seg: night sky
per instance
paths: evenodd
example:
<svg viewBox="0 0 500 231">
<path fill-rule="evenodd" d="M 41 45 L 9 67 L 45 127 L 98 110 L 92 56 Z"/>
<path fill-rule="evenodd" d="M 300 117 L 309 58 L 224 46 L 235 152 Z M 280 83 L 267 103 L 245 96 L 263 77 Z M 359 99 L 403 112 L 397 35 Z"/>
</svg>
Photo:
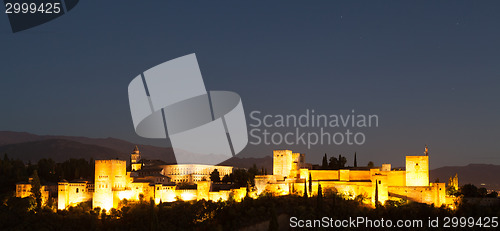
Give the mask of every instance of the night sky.
<svg viewBox="0 0 500 231">
<path fill-rule="evenodd" d="M 196 53 L 207 90 L 225 90 L 237 92 L 241 96 L 247 116 L 251 111 L 258 110 L 265 114 L 301 114 L 310 108 L 321 114 L 350 114 L 353 109 L 360 114 L 375 114 L 379 116 L 379 127 L 365 129 L 366 141 L 364 145 L 318 145 L 313 147 L 248 145 L 242 156 L 269 156 L 273 149 L 290 149 L 307 154 L 306 162 L 320 163 L 325 152 L 332 155 L 344 154 L 352 166 L 353 153 L 357 152 L 358 164 L 365 164 L 371 160 L 377 165 L 387 162 L 395 166 L 404 166 L 404 155 L 423 154 L 425 143 L 429 146 L 431 168 L 472 163 L 500 164 L 500 103 L 500 3 L 496 1 L 386 1 L 346 2 L 334 1 L 285 1 L 273 3 L 266 1 L 197 1 L 192 3 L 157 1 L 122 1 L 118 4 L 105 1 L 81 1 L 78 5 L 66 15 L 38 27 L 12 34 L 6 14 L 0 16 L 0 113 L 0 130 L 22 131 L 39 134 L 121 138 L 132 142 L 162 145 L 166 141 L 152 141 L 138 137 L 134 132 L 128 102 L 127 84 L 138 74 L 160 63 L 191 53 Z"/>
</svg>

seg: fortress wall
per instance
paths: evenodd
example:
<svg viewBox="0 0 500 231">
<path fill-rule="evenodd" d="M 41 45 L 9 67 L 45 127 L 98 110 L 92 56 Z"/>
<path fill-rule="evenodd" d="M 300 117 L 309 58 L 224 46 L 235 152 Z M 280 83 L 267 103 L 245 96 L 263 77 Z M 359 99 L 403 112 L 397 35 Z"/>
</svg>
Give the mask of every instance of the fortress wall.
<svg viewBox="0 0 500 231">
<path fill-rule="evenodd" d="M 343 169 L 339 170 L 339 180 L 342 181 L 349 181 L 350 174 L 350 170 L 348 169 Z"/>
<path fill-rule="evenodd" d="M 372 198 L 371 196 L 372 201 L 372 205 L 376 205 L 376 193 L 378 193 L 378 200 L 381 204 L 385 204 L 385 200 L 386 202 L 389 198 L 388 193 L 389 192 L 388 187 L 388 179 L 387 175 L 378 174 L 373 176 L 372 177 L 373 181 L 372 182 Z"/>
<path fill-rule="evenodd" d="M 209 193 L 211 185 L 211 182 L 209 181 L 201 181 L 197 182 L 197 197 L 200 201 L 202 199 L 209 200 Z"/>
<path fill-rule="evenodd" d="M 351 195 L 355 197 L 355 196 L 360 195 L 365 195 L 366 197 L 370 197 L 371 195 L 371 182 L 350 182 L 330 181 L 320 181 L 319 183 L 321 184 L 323 192 L 326 192 L 331 190 L 340 194 L 347 196 Z M 317 194 L 317 181 L 315 185 L 313 182 L 313 194 Z M 316 189 L 314 189 L 314 186 L 316 186 Z"/>
<path fill-rule="evenodd" d="M 219 191 L 217 192 L 209 192 L 209 196 L 210 200 L 214 201 L 218 201 L 220 200 L 224 201 L 228 200 L 230 192 L 231 191 Z"/>
<path fill-rule="evenodd" d="M 268 182 L 272 182 L 277 180 L 276 179 L 274 175 L 256 175 L 255 178 L 255 186 L 257 190 L 257 195 L 258 195 L 265 191 Z"/>
<path fill-rule="evenodd" d="M 445 193 L 444 188 L 441 188 L 443 193 L 442 196 L 439 191 L 439 187 L 433 186 L 409 186 L 405 187 L 391 186 L 389 190 L 390 195 L 395 198 L 406 199 L 409 201 L 412 201 L 421 203 L 434 204 L 435 206 L 439 206 L 444 203 L 446 203 L 446 198 L 444 197 Z"/>
<path fill-rule="evenodd" d="M 184 189 L 180 190 L 175 190 L 176 197 L 184 201 L 198 200 L 197 199 L 197 190 L 195 189 Z"/>
<path fill-rule="evenodd" d="M 172 202 L 176 200 L 175 187 L 176 186 L 163 186 L 163 189 L 161 193 L 161 201 L 164 202 Z"/>
<path fill-rule="evenodd" d="M 320 180 L 339 180 L 339 170 L 309 170 L 309 171 L 313 180 L 313 181 Z M 305 175 L 306 179 L 310 178 L 309 177 L 309 175 Z M 302 175 L 301 173 L 301 177 L 302 179 Z"/>
<path fill-rule="evenodd" d="M 386 173 L 388 177 L 388 186 L 406 186 L 406 172 L 404 171 L 389 171 L 391 172 L 386 172 Z"/>
<path fill-rule="evenodd" d="M 69 183 L 68 186 L 67 191 L 68 197 L 67 195 L 68 200 L 66 206 L 74 206 L 78 204 L 79 203 L 87 201 L 92 200 L 92 193 L 91 193 L 86 190 L 87 186 L 86 188 L 87 183 Z"/>
<path fill-rule="evenodd" d="M 367 180 L 371 180 L 371 178 L 370 171 L 366 170 L 350 170 L 349 175 L 349 181 Z"/>
<path fill-rule="evenodd" d="M 230 193 L 234 196 L 232 197 L 236 200 L 234 201 L 241 202 L 246 195 L 246 187 L 240 187 L 242 188 L 235 189 L 231 189 L 231 191 Z"/>
<path fill-rule="evenodd" d="M 290 192 L 291 187 L 292 189 L 291 182 L 290 184 L 286 182 L 282 181 L 278 182 L 280 183 L 273 183 L 267 184 L 264 190 L 265 192 L 269 192 L 273 194 L 274 195 L 288 195 Z M 303 194 L 303 183 L 302 183 L 302 188 L 299 187 L 299 189 L 295 188 L 295 189 L 300 191 L 301 192 L 302 192 L 300 195 L 302 195 Z M 294 186 L 296 186 L 301 184 L 299 183 Z"/>
<path fill-rule="evenodd" d="M 442 204 L 446 204 L 446 184 L 444 183 L 430 183 L 430 186 L 434 188 L 433 190 L 435 194 L 434 197 L 435 197 L 434 202 L 435 205 L 439 206 Z"/>
</svg>

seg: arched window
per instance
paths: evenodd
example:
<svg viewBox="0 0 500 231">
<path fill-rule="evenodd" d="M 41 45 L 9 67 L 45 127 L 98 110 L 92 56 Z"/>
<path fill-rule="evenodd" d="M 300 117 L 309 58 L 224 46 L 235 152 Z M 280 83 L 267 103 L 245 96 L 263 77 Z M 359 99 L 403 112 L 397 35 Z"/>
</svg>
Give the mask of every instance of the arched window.
<svg viewBox="0 0 500 231">
<path fill-rule="evenodd" d="M 76 193 L 80 192 L 79 191 L 79 188 L 76 188 Z"/>
</svg>

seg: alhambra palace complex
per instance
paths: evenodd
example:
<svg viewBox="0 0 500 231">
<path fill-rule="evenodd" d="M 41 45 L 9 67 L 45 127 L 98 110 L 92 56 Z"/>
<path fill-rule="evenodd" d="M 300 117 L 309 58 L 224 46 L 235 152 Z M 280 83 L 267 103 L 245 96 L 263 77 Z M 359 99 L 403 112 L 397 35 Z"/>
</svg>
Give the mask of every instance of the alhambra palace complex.
<svg viewBox="0 0 500 231">
<path fill-rule="evenodd" d="M 221 178 L 232 173 L 233 167 L 192 164 L 166 165 L 163 161 L 142 159 L 140 150 L 136 147 L 130 158 L 129 172 L 125 160 L 95 160 L 95 182 L 83 181 L 59 182 L 57 186 L 57 197 L 58 209 L 64 209 L 82 202 L 91 201 L 94 208 L 99 207 L 107 210 L 118 207 L 118 203 L 123 199 L 134 201 L 154 199 L 155 203 L 170 202 L 177 200 L 227 200 L 231 197 L 240 202 L 247 194 L 247 188 L 233 188 L 223 184 L 215 184 L 210 181 L 210 173 L 217 169 Z M 320 184 L 323 192 L 331 190 L 351 199 L 359 195 L 363 195 L 365 203 L 375 205 L 377 198 L 380 203 L 384 204 L 386 200 L 397 200 L 402 199 L 439 206 L 443 205 L 452 206 L 454 198 L 446 196 L 445 183 L 429 183 L 429 157 L 427 148 L 423 156 L 406 156 L 406 170 L 392 170 L 390 164 L 384 164 L 380 167 L 354 167 L 337 170 L 311 170 L 311 165 L 305 163 L 305 155 L 287 150 L 273 150 L 273 175 L 256 175 L 255 180 L 255 189 L 248 195 L 255 197 L 265 192 L 277 195 L 286 195 L 291 194 L 304 195 L 304 190 L 308 190 L 307 195 L 312 196 L 316 195 Z M 31 185 L 27 183 L 18 183 L 16 187 L 16 196 L 21 197 L 29 196 Z M 42 186 L 42 197 L 45 202 L 49 196 L 49 186 Z M 305 186 L 312 180 L 312 189 Z M 454 187 L 458 187 L 458 182 L 453 182 Z"/>
</svg>

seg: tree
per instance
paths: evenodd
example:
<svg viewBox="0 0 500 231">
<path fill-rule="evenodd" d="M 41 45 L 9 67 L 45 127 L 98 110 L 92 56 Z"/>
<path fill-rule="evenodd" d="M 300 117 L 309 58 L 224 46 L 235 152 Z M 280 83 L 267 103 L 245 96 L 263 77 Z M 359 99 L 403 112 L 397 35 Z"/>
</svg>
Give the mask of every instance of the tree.
<svg viewBox="0 0 500 231">
<path fill-rule="evenodd" d="M 320 183 L 318 183 L 318 197 L 321 198 L 323 197 L 322 188 Z"/>
<path fill-rule="evenodd" d="M 152 197 L 150 200 L 149 212 L 150 212 L 149 216 L 151 220 L 150 221 L 150 230 L 159 230 L 159 222 L 158 218 L 157 213 L 155 210 L 155 203 Z"/>
<path fill-rule="evenodd" d="M 338 168 L 341 169 L 339 168 L 344 168 L 347 161 L 348 160 L 344 157 L 340 155 L 339 156 L 339 160 L 338 158 L 339 164 Z"/>
<path fill-rule="evenodd" d="M 357 158 L 356 153 L 355 151 L 354 160 L 354 167 L 357 167 Z"/>
<path fill-rule="evenodd" d="M 307 182 L 305 179 L 304 184 L 304 192 L 303 197 L 306 198 L 308 197 L 307 188 Z"/>
<path fill-rule="evenodd" d="M 478 190 L 476 186 L 471 184 L 466 184 L 462 186 L 460 190 L 461 194 L 465 196 L 463 197 L 478 197 L 479 193 L 478 194 Z"/>
<path fill-rule="evenodd" d="M 375 194 L 375 207 L 378 208 L 380 204 L 379 200 L 378 189 L 378 180 L 376 180 L 375 185 L 376 183 Z"/>
<path fill-rule="evenodd" d="M 213 169 L 215 170 L 210 174 L 210 177 L 211 181 L 216 182 L 220 182 L 220 178 L 219 173 L 217 169 Z"/>
<path fill-rule="evenodd" d="M 478 189 L 478 196 L 483 197 L 485 197 L 488 193 L 486 188 L 482 187 Z"/>
<path fill-rule="evenodd" d="M 492 192 L 486 195 L 486 197 L 493 198 L 497 198 L 498 197 L 498 193 L 496 191 L 492 191 Z"/>
<path fill-rule="evenodd" d="M 248 168 L 248 173 L 254 176 L 258 174 L 258 169 L 256 165 L 257 164 L 253 164 L 253 165 L 249 170 Z"/>
<path fill-rule="evenodd" d="M 35 199 L 37 207 L 37 210 L 40 210 L 41 208 L 42 203 L 41 186 L 40 180 L 38 176 L 37 170 L 34 170 L 31 183 L 31 191 L 32 195 Z"/>
<path fill-rule="evenodd" d="M 451 196 L 458 196 L 460 194 L 458 190 L 453 185 L 450 185 L 446 186 L 446 195 Z"/>
<path fill-rule="evenodd" d="M 327 155 L 326 152 L 322 160 L 322 169 L 328 169 L 328 164 Z"/>
<path fill-rule="evenodd" d="M 367 166 L 370 168 L 373 168 L 374 166 L 374 162 L 370 161 L 369 161 Z"/>
<path fill-rule="evenodd" d="M 229 183 L 227 182 L 232 182 L 233 181 L 230 176 L 231 175 L 232 175 L 231 173 L 230 175 L 226 175 L 222 178 L 222 182 Z"/>
<path fill-rule="evenodd" d="M 309 191 L 312 196 L 312 177 L 310 172 L 309 174 Z"/>
<path fill-rule="evenodd" d="M 246 188 L 246 193 L 245 197 L 248 197 L 246 198 L 250 197 L 250 185 L 251 184 L 247 183 Z"/>
<path fill-rule="evenodd" d="M 338 159 L 334 157 L 330 157 L 329 162 L 329 169 L 338 169 L 339 164 Z"/>
<path fill-rule="evenodd" d="M 321 184 L 318 183 L 318 187 L 317 202 L 317 206 L 319 211 L 321 212 L 323 209 L 323 195 L 322 191 Z"/>
</svg>

